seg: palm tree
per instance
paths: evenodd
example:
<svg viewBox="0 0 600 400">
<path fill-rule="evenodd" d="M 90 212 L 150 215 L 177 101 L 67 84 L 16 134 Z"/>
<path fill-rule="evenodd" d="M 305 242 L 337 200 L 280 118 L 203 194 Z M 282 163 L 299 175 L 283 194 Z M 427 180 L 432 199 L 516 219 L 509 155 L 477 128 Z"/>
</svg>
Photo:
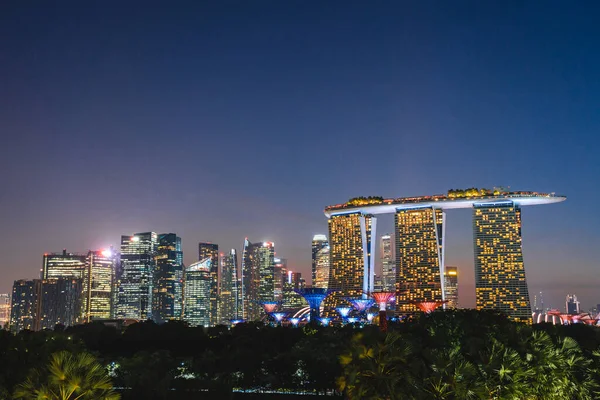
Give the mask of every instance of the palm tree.
<svg viewBox="0 0 600 400">
<path fill-rule="evenodd" d="M 119 394 L 115 393 L 112 388 L 112 383 L 105 368 L 89 353 L 74 354 L 64 351 L 52 354 L 49 364 L 42 372 L 34 370 L 27 380 L 16 388 L 14 398 L 18 399 L 35 400 L 47 399 L 52 400 L 120 400 Z"/>
</svg>

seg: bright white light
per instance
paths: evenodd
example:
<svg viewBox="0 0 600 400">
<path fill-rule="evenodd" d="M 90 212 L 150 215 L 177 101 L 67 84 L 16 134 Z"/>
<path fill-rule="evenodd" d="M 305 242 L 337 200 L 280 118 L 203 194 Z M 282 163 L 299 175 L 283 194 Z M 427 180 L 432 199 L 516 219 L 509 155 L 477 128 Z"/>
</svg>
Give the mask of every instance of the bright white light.
<svg viewBox="0 0 600 400">
<path fill-rule="evenodd" d="M 112 251 L 110 249 L 106 249 L 101 252 L 101 253 L 103 257 L 108 258 L 112 257 Z"/>
<path fill-rule="evenodd" d="M 134 242 L 139 242 L 140 240 L 140 238 L 136 236 L 134 236 L 130 239 Z"/>
<path fill-rule="evenodd" d="M 327 237 L 325 235 L 321 234 L 317 234 L 313 236 L 313 241 L 327 241 Z"/>
</svg>

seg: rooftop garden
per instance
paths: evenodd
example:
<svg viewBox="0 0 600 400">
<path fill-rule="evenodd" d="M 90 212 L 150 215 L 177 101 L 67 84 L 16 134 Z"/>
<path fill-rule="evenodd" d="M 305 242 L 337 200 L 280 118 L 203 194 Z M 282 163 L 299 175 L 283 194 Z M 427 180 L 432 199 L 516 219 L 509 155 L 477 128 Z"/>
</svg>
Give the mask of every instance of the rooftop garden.
<svg viewBox="0 0 600 400">
<path fill-rule="evenodd" d="M 382 204 L 384 199 L 380 196 L 373 196 L 365 197 L 361 196 L 359 197 L 352 198 L 345 204 L 348 206 L 356 206 L 371 205 Z"/>
</svg>

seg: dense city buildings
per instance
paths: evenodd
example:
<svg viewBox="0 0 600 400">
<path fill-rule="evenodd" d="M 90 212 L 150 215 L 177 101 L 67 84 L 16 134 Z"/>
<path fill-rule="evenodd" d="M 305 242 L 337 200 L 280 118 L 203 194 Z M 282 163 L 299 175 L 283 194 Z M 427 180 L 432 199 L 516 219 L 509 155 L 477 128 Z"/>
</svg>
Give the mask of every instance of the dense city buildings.
<svg viewBox="0 0 600 400">
<path fill-rule="evenodd" d="M 159 235 L 155 260 L 155 269 L 153 275 L 153 294 L 152 298 L 153 318 L 158 323 L 162 323 L 167 321 L 181 318 L 183 295 L 183 254 L 181 244 L 181 238 L 174 233 L 165 233 Z"/>
<path fill-rule="evenodd" d="M 86 258 L 82 284 L 83 285 L 82 296 L 82 321 L 89 322 L 95 319 L 111 319 L 112 294 L 114 274 L 114 255 L 112 251 L 107 249 L 98 251 L 89 251 Z"/>
<path fill-rule="evenodd" d="M 283 287 L 285 280 L 287 276 L 287 260 L 285 259 L 275 257 L 274 260 L 274 301 L 281 302 L 283 299 Z"/>
<path fill-rule="evenodd" d="M 321 248 L 317 253 L 315 257 L 316 269 L 316 273 L 315 277 L 312 282 L 312 287 L 326 289 L 328 289 L 329 285 L 330 261 L 330 246 L 328 245 Z"/>
<path fill-rule="evenodd" d="M 118 290 L 115 317 L 121 319 L 130 319 L 143 320 L 152 318 L 152 303 L 154 274 L 156 262 L 155 258 L 158 244 L 158 235 L 154 232 L 147 232 L 121 237 L 121 276 L 117 285 Z"/>
<path fill-rule="evenodd" d="M 231 249 L 228 254 L 221 254 L 220 286 L 219 293 L 219 323 L 226 324 L 233 320 L 237 320 L 242 318 L 241 289 L 241 283 L 238 272 L 238 257 L 235 249 Z"/>
<path fill-rule="evenodd" d="M 67 253 L 66 249 L 59 253 L 44 254 L 43 259 L 43 264 L 42 268 L 41 279 L 68 278 L 80 279 L 83 278 L 87 256 L 82 254 Z"/>
<path fill-rule="evenodd" d="M 567 314 L 576 315 L 580 313 L 580 303 L 578 300 L 576 295 L 572 294 L 568 294 L 566 297 L 566 312 Z"/>
<path fill-rule="evenodd" d="M 382 290 L 387 291 L 396 291 L 396 268 L 393 256 L 393 248 L 392 235 L 388 234 L 383 234 L 380 240 L 381 264 L 382 264 L 381 275 Z"/>
<path fill-rule="evenodd" d="M 306 283 L 300 272 L 295 272 L 288 269 L 286 278 L 283 285 L 283 292 L 282 309 L 295 309 L 300 308 L 306 306 L 306 302 L 302 296 L 298 292 L 302 290 L 306 287 Z"/>
<path fill-rule="evenodd" d="M 458 268 L 454 266 L 446 266 L 444 272 L 444 290 L 445 294 L 444 298 L 447 302 L 445 306 L 447 308 L 458 308 Z"/>
<path fill-rule="evenodd" d="M 15 280 L 13 286 L 12 293 L 10 327 L 11 331 L 17 333 L 23 330 L 35 330 L 36 326 L 35 326 L 38 304 L 38 293 L 36 289 L 36 280 Z"/>
<path fill-rule="evenodd" d="M 443 283 L 442 279 L 444 262 L 443 255 L 443 230 L 445 214 L 442 210 L 431 207 L 407 209 L 398 210 L 395 216 L 396 240 L 396 279 L 397 285 L 396 310 L 400 312 L 413 312 L 417 310 L 415 302 L 441 301 L 443 297 Z"/>
<path fill-rule="evenodd" d="M 321 249 L 329 246 L 328 240 L 326 235 L 318 234 L 313 236 L 312 243 L 312 256 L 311 281 L 314 288 L 317 277 L 317 255 Z"/>
<path fill-rule="evenodd" d="M 212 279 L 213 257 L 209 256 L 204 259 L 194 263 L 185 268 L 184 278 L 185 282 L 183 307 L 184 305 L 183 319 L 191 326 L 202 326 L 207 327 L 211 326 L 211 304 L 210 300 L 213 278 Z"/>
<path fill-rule="evenodd" d="M 198 254 L 198 260 L 201 261 L 211 257 L 211 279 L 210 302 L 210 325 L 213 326 L 218 323 L 218 316 L 219 312 L 218 307 L 218 300 L 219 278 L 218 272 L 219 262 L 219 252 L 217 244 L 211 243 L 200 242 L 198 246 L 199 251 Z"/>
<path fill-rule="evenodd" d="M 10 323 L 11 305 L 11 295 L 7 294 L 0 294 L 0 329 L 6 329 Z"/>
<path fill-rule="evenodd" d="M 81 318 L 82 298 L 82 279 L 59 278 L 55 279 L 35 280 L 35 284 L 37 307 L 37 312 L 34 316 L 34 330 L 49 329 L 53 329 L 58 324 L 66 326 L 71 326 L 83 322 Z"/>
<path fill-rule="evenodd" d="M 255 320 L 260 319 L 263 313 L 262 303 L 274 301 L 274 275 L 275 271 L 274 248 L 274 243 L 270 242 L 252 243 L 245 238 L 242 262 L 242 279 L 243 301 L 243 316 L 245 320 Z"/>
</svg>

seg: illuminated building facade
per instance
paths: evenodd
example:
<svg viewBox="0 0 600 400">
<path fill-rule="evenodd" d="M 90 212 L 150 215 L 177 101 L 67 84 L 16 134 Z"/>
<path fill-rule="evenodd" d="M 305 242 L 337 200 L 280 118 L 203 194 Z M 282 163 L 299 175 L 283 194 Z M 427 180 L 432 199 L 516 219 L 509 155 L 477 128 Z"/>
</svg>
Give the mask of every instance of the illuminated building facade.
<svg viewBox="0 0 600 400">
<path fill-rule="evenodd" d="M 572 294 L 568 294 L 566 297 L 566 313 L 569 314 L 573 315 L 580 314 L 580 303 L 578 300 L 576 295 Z"/>
<path fill-rule="evenodd" d="M 41 278 L 44 279 L 67 278 L 82 279 L 84 273 L 86 262 L 86 255 L 67 253 L 66 249 L 61 253 L 44 254 L 43 259 L 43 264 Z"/>
<path fill-rule="evenodd" d="M 53 329 L 58 324 L 66 326 L 72 326 L 81 322 L 82 279 L 58 278 L 60 279 L 35 280 L 35 289 L 37 293 L 38 312 L 35 319 L 34 330 L 48 329 Z"/>
<path fill-rule="evenodd" d="M 444 272 L 444 287 L 445 295 L 444 299 L 448 302 L 445 304 L 446 308 L 458 308 L 458 268 L 454 266 L 446 266 Z"/>
<path fill-rule="evenodd" d="M 274 260 L 274 301 L 281 302 L 283 299 L 283 286 L 287 276 L 287 260 L 275 257 Z"/>
<path fill-rule="evenodd" d="M 191 326 L 202 326 L 206 327 L 211 326 L 211 293 L 213 278 L 212 279 L 213 257 L 208 257 L 185 268 L 184 279 L 185 283 L 184 290 L 184 308 L 183 319 Z"/>
<path fill-rule="evenodd" d="M 315 258 L 316 264 L 316 275 L 313 281 L 312 286 L 315 288 L 328 289 L 329 284 L 330 262 L 330 249 L 329 245 L 328 245 L 321 248 L 317 253 Z"/>
<path fill-rule="evenodd" d="M 282 309 L 292 309 L 304 307 L 307 305 L 306 301 L 304 299 L 298 292 L 304 290 L 306 287 L 305 280 L 302 276 L 300 272 L 294 272 L 288 270 L 284 282 L 283 286 L 283 290 Z"/>
<path fill-rule="evenodd" d="M 152 318 L 152 304 L 154 273 L 156 262 L 155 258 L 158 244 L 158 235 L 154 232 L 146 232 L 121 237 L 121 267 L 122 271 L 118 286 L 117 300 L 115 316 L 120 319 L 129 319 L 144 320 Z"/>
<path fill-rule="evenodd" d="M 183 268 L 183 254 L 181 244 L 181 238 L 174 233 L 158 234 L 158 241 L 155 259 L 155 268 L 153 276 L 153 294 L 152 298 L 153 304 L 153 318 L 158 323 L 163 323 L 170 320 L 176 320 L 181 319 L 182 306 Z"/>
<path fill-rule="evenodd" d="M 11 304 L 11 313 L 10 328 L 12 332 L 17 333 L 23 330 L 35 330 L 35 320 L 37 313 L 38 294 L 36 290 L 36 280 L 15 280 L 13 286 Z"/>
<path fill-rule="evenodd" d="M 389 234 L 385 234 L 381 236 L 380 242 L 380 246 L 382 269 L 381 277 L 382 283 L 382 291 L 395 291 L 396 274 L 396 270 L 394 261 L 393 256 L 393 249 L 392 236 Z"/>
<path fill-rule="evenodd" d="M 396 310 L 400 312 L 414 312 L 418 309 L 412 302 L 439 301 L 443 300 L 443 272 L 444 258 L 443 243 L 445 214 L 442 210 L 431 207 L 404 209 L 398 210 L 395 215 L 396 253 L 396 285 L 397 289 L 396 304 Z"/>
<path fill-rule="evenodd" d="M 238 258 L 234 248 L 227 254 L 221 254 L 221 262 L 219 300 L 220 323 L 228 324 L 231 321 L 241 319 L 242 315 L 241 298 L 241 284 L 238 273 Z"/>
<path fill-rule="evenodd" d="M 11 295 L 7 294 L 0 294 L 0 329 L 5 329 L 9 326 L 10 322 L 11 308 Z"/>
<path fill-rule="evenodd" d="M 330 247 L 330 267 L 328 288 L 332 292 L 325 301 L 326 313 L 339 306 L 347 303 L 344 299 L 349 298 L 366 297 L 368 293 L 373 292 L 375 272 L 375 250 L 372 239 L 376 237 L 376 219 L 370 215 L 365 215 L 359 212 L 332 214 L 328 220 Z"/>
<path fill-rule="evenodd" d="M 242 267 L 243 299 L 243 319 L 250 321 L 260 319 L 264 312 L 261 303 L 274 301 L 274 274 L 275 270 L 274 249 L 274 243 L 270 242 L 250 243 L 247 238 L 244 243 L 243 262 Z"/>
<path fill-rule="evenodd" d="M 476 309 L 496 309 L 505 313 L 514 320 L 524 322 L 531 322 L 532 314 L 523 261 L 521 233 L 521 208 L 510 200 L 491 203 L 474 203 L 473 214 L 476 298 Z"/>
<path fill-rule="evenodd" d="M 210 311 L 211 316 L 210 321 L 211 326 L 218 324 L 218 316 L 219 312 L 218 307 L 219 305 L 218 300 L 219 278 L 218 272 L 219 262 L 219 252 L 217 244 L 201 242 L 198 247 L 199 249 L 199 255 L 198 260 L 201 261 L 211 257 L 211 272 Z"/>
<path fill-rule="evenodd" d="M 85 267 L 83 274 L 83 285 L 82 308 L 83 322 L 89 322 L 95 319 L 107 319 L 111 318 L 111 302 L 114 268 L 114 258 L 112 250 L 104 250 L 100 251 L 89 251 L 86 258 Z"/>
<path fill-rule="evenodd" d="M 312 286 L 315 287 L 315 282 L 317 278 L 318 259 L 317 255 L 322 249 L 329 246 L 327 236 L 320 234 L 318 234 L 313 236 L 312 243 L 312 267 L 311 271 L 312 273 L 311 277 L 312 281 Z"/>
</svg>

